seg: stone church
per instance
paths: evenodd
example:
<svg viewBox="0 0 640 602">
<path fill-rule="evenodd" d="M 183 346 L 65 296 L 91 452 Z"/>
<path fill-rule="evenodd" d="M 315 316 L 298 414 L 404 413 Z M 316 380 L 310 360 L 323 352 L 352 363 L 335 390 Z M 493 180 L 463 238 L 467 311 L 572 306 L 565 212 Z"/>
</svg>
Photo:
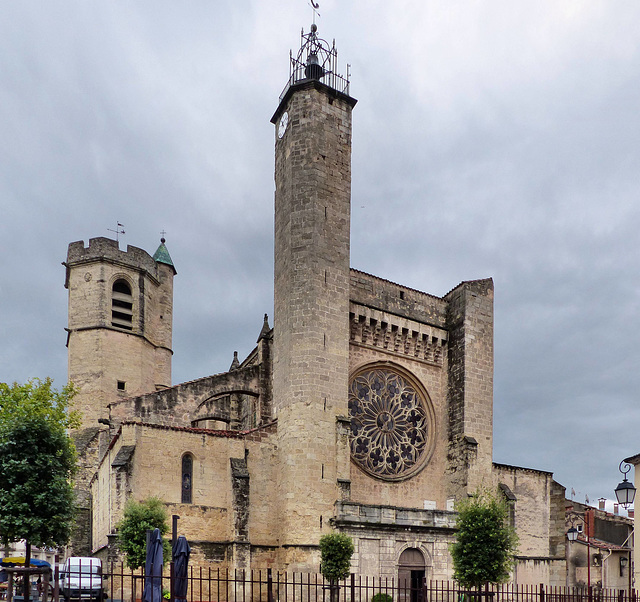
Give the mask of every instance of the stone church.
<svg viewBox="0 0 640 602">
<path fill-rule="evenodd" d="M 318 539 L 334 529 L 352 536 L 356 547 L 351 569 L 363 576 L 449 578 L 453 572 L 448 547 L 455 537 L 455 503 L 481 486 L 499 487 L 511 506 L 511 518 L 521 539 L 515 582 L 564 585 L 564 492 L 551 473 L 493 463 L 493 283 L 490 279 L 462 282 L 441 298 L 350 268 L 350 205 L 352 114 L 357 101 L 349 94 L 349 82 L 337 73 L 337 51 L 318 36 L 316 25 L 303 37 L 299 53 L 291 57 L 290 77 L 273 114 L 275 145 L 275 291 L 273 325 L 256 320 L 257 347 L 244 359 L 235 356 L 228 372 L 171 385 L 173 282 L 176 270 L 163 239 L 154 255 L 132 246 L 121 252 L 116 241 L 102 237 L 70 244 L 65 265 L 69 301 L 68 348 L 69 378 L 79 387 L 78 404 L 84 423 L 75 435 L 82 462 L 78 488 L 82 512 L 73 552 L 117 558 L 115 529 L 126 500 L 158 496 L 179 519 L 178 529 L 193 546 L 193 562 L 232 568 L 274 568 L 317 572 L 319 562 Z"/>
</svg>

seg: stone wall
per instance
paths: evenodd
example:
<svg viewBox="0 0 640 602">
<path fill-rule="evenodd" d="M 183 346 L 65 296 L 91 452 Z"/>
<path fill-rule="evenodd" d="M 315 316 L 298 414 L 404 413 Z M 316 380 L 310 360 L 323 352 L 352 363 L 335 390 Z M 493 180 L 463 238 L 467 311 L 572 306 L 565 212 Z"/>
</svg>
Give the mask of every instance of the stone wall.
<svg viewBox="0 0 640 602">
<path fill-rule="evenodd" d="M 442 329 L 446 328 L 446 320 L 447 302 L 441 298 L 407 287 L 392 282 L 351 268 L 350 273 L 350 297 L 351 301 L 364 307 L 383 308 L 388 313 Z"/>
<path fill-rule="evenodd" d="M 169 514 L 180 515 L 179 532 L 205 556 L 218 562 L 226 562 L 234 557 L 232 545 L 244 542 L 267 547 L 276 545 L 271 511 L 274 506 L 273 487 L 276 478 L 273 472 L 275 453 L 272 441 L 275 430 L 274 425 L 248 432 L 208 431 L 200 429 L 175 428 L 125 421 L 103 458 L 92 486 L 94 505 L 93 550 L 108 546 L 108 537 L 122 516 L 126 499 L 142 500 L 155 495 L 166 503 Z M 181 504 L 182 484 L 182 457 L 187 453 L 193 457 L 192 504 Z"/>
<path fill-rule="evenodd" d="M 261 373 L 262 369 L 260 365 L 252 365 L 228 372 L 199 379 L 159 391 L 114 402 L 109 407 L 111 420 L 116 423 L 129 419 L 139 419 L 145 422 L 180 427 L 191 427 L 193 421 L 209 419 L 227 423 L 226 430 L 233 421 L 238 422 L 239 418 L 238 406 L 232 413 L 230 394 L 243 394 L 256 397 L 264 396 L 261 387 Z"/>
<path fill-rule="evenodd" d="M 514 525 L 519 538 L 517 571 L 513 574 L 517 584 L 528 584 L 547 583 L 551 585 L 565 585 L 566 566 L 564 544 L 565 539 L 564 522 L 564 488 L 553 480 L 553 473 L 500 464 L 493 464 L 494 485 L 506 486 L 514 498 Z"/>
<path fill-rule="evenodd" d="M 447 328 L 449 334 L 448 391 L 449 426 L 449 454 L 448 485 L 451 496 L 458 498 L 479 487 L 491 472 L 493 421 L 493 281 L 488 279 L 461 283 L 443 298 L 448 301 Z"/>
</svg>

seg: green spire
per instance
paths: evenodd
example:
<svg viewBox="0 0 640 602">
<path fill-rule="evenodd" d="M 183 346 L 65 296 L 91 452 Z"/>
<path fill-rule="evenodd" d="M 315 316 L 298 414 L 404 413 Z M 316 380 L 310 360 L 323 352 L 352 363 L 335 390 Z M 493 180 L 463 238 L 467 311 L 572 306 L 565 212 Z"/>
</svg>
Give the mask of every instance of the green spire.
<svg viewBox="0 0 640 602">
<path fill-rule="evenodd" d="M 153 260 L 159 263 L 163 263 L 172 267 L 175 273 L 177 273 L 169 253 L 165 245 L 165 239 L 163 236 L 161 239 L 161 243 L 153 256 Z"/>
</svg>

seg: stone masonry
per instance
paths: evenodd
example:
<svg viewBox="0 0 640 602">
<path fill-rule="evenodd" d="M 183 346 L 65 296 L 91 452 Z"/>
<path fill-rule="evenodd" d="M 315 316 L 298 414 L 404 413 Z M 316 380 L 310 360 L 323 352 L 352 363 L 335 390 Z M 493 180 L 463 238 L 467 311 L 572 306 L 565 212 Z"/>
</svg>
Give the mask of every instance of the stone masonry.
<svg viewBox="0 0 640 602">
<path fill-rule="evenodd" d="M 328 532 L 338 489 L 338 479 L 348 479 L 350 474 L 337 472 L 349 466 L 336 457 L 336 420 L 347 414 L 346 397 L 348 382 L 348 340 L 351 111 L 356 101 L 316 81 L 308 81 L 290 88 L 271 121 L 278 124 L 283 114 L 288 113 L 288 124 L 282 137 L 276 137 L 275 198 L 274 402 L 275 416 L 278 420 L 278 445 L 281 456 L 278 484 L 280 504 L 280 545 L 315 546 L 322 533 Z"/>
</svg>

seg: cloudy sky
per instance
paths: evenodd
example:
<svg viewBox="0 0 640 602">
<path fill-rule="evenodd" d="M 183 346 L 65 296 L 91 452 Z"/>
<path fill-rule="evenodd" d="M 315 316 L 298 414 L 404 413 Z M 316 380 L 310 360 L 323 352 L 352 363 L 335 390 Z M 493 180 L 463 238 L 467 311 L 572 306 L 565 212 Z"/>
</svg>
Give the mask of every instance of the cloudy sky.
<svg viewBox="0 0 640 602">
<path fill-rule="evenodd" d="M 640 261 L 637 232 L 640 228 L 640 4 L 631 0 L 393 0 L 320 0 L 319 34 L 337 43 L 341 66 L 351 63 L 352 95 L 359 100 L 354 112 L 351 264 L 355 268 L 440 296 L 463 280 L 493 277 L 495 284 L 495 461 L 551 471 L 581 501 L 613 496 L 621 458 L 640 452 Z M 273 314 L 273 129 L 269 121 L 288 76 L 288 54 L 299 47 L 301 27 L 308 31 L 313 12 L 305 0 L 122 0 L 4 1 L 0 3 L 0 231 L 3 275 L 0 286 L 0 381 L 52 376 L 60 387 L 66 379 L 64 259 L 68 242 L 109 235 L 118 220 L 126 226 L 121 245 L 132 244 L 153 253 L 163 230 L 175 265 L 174 383 L 227 370 L 236 349 L 242 357 L 253 348 L 265 313 Z"/>
</svg>

